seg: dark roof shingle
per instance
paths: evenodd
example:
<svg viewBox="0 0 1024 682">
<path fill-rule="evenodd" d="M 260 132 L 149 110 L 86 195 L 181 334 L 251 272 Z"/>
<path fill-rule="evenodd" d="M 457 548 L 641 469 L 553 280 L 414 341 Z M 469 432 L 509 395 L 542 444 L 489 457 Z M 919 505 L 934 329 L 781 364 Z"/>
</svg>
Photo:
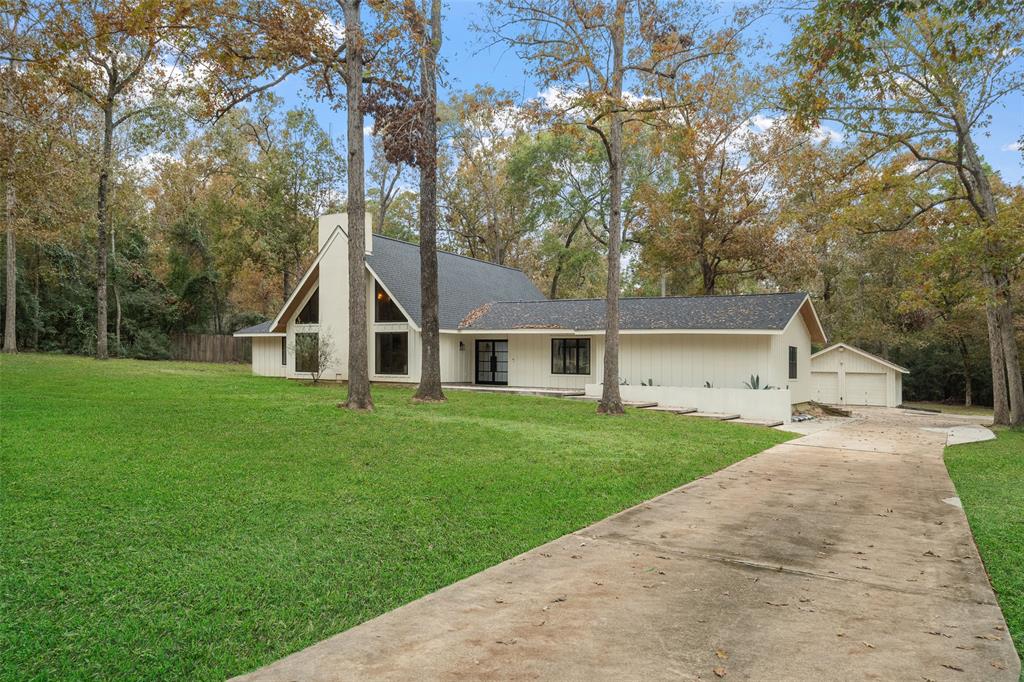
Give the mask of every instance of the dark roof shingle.
<svg viewBox="0 0 1024 682">
<path fill-rule="evenodd" d="M 782 330 L 797 311 L 807 295 L 801 292 L 790 293 L 656 298 L 626 297 L 619 299 L 620 328 L 630 330 L 667 330 L 672 329 L 695 330 Z M 465 320 L 462 329 L 475 330 L 535 329 L 604 330 L 606 305 L 605 299 L 506 301 L 493 303 L 470 320 Z"/>
<path fill-rule="evenodd" d="M 470 312 L 484 304 L 500 300 L 525 301 L 542 301 L 544 296 L 522 271 L 438 250 L 438 273 L 439 325 L 441 329 L 455 329 Z M 373 253 L 366 256 L 367 263 L 385 286 L 409 314 L 417 326 L 421 326 L 420 249 L 417 245 L 374 234 L 373 239 Z"/>
<path fill-rule="evenodd" d="M 261 334 L 267 334 L 271 333 L 272 320 L 268 320 L 252 326 L 237 330 L 234 334 L 238 335 Z"/>
</svg>

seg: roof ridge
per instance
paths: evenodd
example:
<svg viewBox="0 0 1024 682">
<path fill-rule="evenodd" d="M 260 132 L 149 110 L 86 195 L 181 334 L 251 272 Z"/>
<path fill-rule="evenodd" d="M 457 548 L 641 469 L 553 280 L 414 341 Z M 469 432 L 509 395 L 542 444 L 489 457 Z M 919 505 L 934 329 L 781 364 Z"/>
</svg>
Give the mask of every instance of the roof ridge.
<svg viewBox="0 0 1024 682">
<path fill-rule="evenodd" d="M 481 259 L 436 248 L 435 251 L 439 254 L 447 255 L 461 258 L 481 263 L 492 266 L 506 269 L 521 273 L 526 276 L 526 273 L 520 268 L 495 263 Z M 419 244 L 374 232 L 372 236 L 421 249 Z"/>
<path fill-rule="evenodd" d="M 792 292 L 773 292 L 738 294 L 693 295 L 681 296 L 620 296 L 618 301 L 631 300 L 651 300 L 674 299 L 695 299 L 736 298 L 747 297 L 796 295 L 809 296 L 807 292 L 796 291 Z M 498 300 L 493 303 L 535 303 L 544 302 L 548 303 L 559 302 L 573 302 L 606 301 L 602 296 L 593 298 L 573 298 L 530 300 Z"/>
</svg>

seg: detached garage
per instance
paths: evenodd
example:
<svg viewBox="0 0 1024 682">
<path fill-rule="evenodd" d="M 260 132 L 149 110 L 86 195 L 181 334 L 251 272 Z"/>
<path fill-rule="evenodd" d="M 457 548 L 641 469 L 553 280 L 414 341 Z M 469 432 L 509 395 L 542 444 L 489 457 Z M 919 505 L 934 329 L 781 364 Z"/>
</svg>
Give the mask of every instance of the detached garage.
<svg viewBox="0 0 1024 682">
<path fill-rule="evenodd" d="M 863 405 L 895 407 L 902 403 L 902 375 L 910 373 L 907 369 L 855 347 L 839 343 L 810 356 L 810 365 L 813 395 L 816 401 L 828 404 L 849 405 Z"/>
</svg>

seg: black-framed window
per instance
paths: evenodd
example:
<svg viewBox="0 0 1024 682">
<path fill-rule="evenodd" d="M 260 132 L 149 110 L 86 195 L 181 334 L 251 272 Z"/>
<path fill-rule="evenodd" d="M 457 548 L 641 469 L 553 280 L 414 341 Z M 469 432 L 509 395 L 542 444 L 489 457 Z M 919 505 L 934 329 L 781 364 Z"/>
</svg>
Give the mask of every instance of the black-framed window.
<svg viewBox="0 0 1024 682">
<path fill-rule="evenodd" d="M 295 372 L 313 372 L 317 371 L 318 355 L 318 334 L 314 332 L 295 333 Z"/>
<path fill-rule="evenodd" d="M 408 332 L 377 332 L 375 336 L 375 373 L 381 375 L 408 375 Z"/>
<path fill-rule="evenodd" d="M 287 337 L 281 337 L 281 363 L 283 366 L 287 365 Z"/>
<path fill-rule="evenodd" d="M 798 348 L 794 346 L 789 346 L 788 352 L 789 366 L 789 379 L 798 379 Z"/>
<path fill-rule="evenodd" d="M 406 318 L 402 312 L 386 291 L 382 288 L 380 284 L 375 282 L 375 322 L 406 322 Z"/>
<path fill-rule="evenodd" d="M 298 324 L 317 324 L 319 321 L 319 291 L 317 287 L 314 291 L 297 317 L 295 321 Z"/>
<path fill-rule="evenodd" d="M 552 339 L 552 351 L 551 370 L 552 374 L 569 374 L 586 375 L 590 374 L 590 338 L 578 338 L 558 339 Z"/>
</svg>

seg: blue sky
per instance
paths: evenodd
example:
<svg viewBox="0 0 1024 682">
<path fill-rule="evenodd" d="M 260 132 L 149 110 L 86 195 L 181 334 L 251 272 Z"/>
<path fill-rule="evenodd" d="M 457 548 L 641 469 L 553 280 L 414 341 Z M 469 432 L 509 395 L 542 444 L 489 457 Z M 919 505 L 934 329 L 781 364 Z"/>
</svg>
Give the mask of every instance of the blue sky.
<svg viewBox="0 0 1024 682">
<path fill-rule="evenodd" d="M 503 46 L 488 46 L 490 38 L 472 30 L 472 25 L 484 16 L 485 6 L 471 0 L 455 0 L 445 5 L 443 55 L 447 75 L 447 86 L 442 88 L 441 98 L 453 91 L 469 90 L 478 84 L 490 85 L 498 89 L 515 92 L 525 99 L 534 97 L 539 90 L 516 55 Z M 1024 181 L 1024 157 L 1015 145 L 1024 131 L 1024 94 L 1018 92 L 1012 97 L 1007 97 L 992 113 L 992 123 L 984 136 L 976 140 L 984 157 L 1008 182 L 1019 183 Z M 290 79 L 276 91 L 290 105 L 303 104 L 312 108 L 323 126 L 337 136 L 343 134 L 345 124 L 343 112 L 334 111 L 325 103 L 316 101 L 302 88 L 299 79 Z M 764 33 L 773 49 L 777 49 L 789 39 L 789 28 L 779 19 L 763 20 L 758 30 Z M 766 50 L 765 59 L 771 56 Z"/>
</svg>

